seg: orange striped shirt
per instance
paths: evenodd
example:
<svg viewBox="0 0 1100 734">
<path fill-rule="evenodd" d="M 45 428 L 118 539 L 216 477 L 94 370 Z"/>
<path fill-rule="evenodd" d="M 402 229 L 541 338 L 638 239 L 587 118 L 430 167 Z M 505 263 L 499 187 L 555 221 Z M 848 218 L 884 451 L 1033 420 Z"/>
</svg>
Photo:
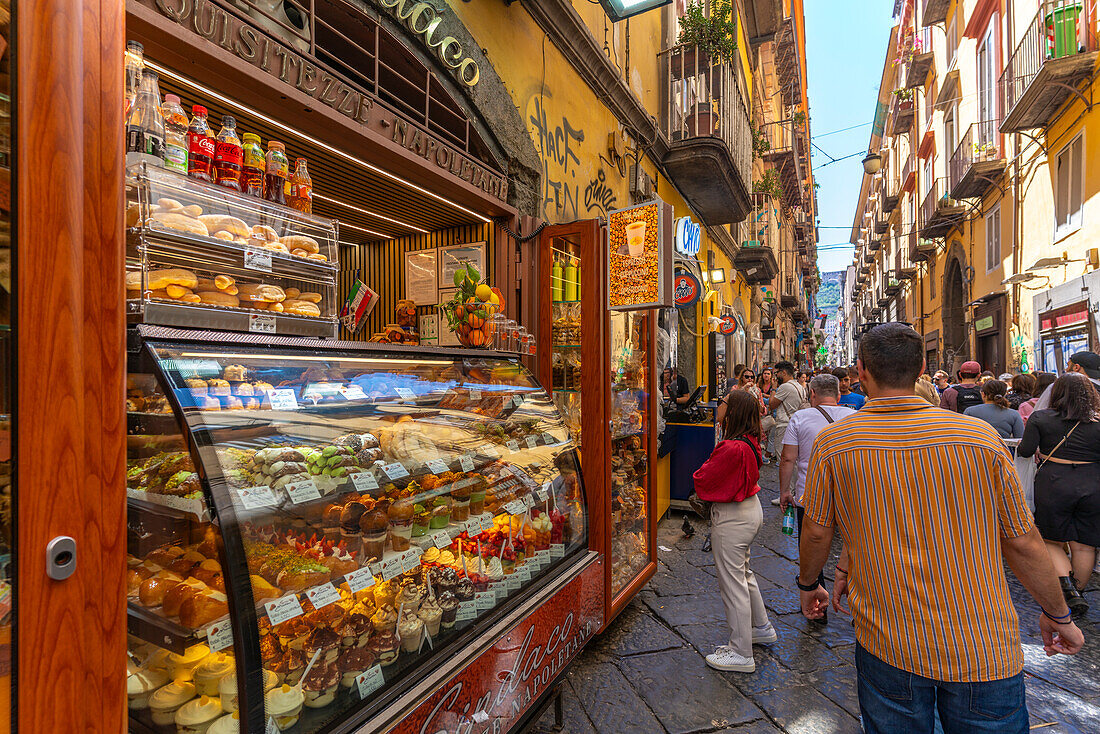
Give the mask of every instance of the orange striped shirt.
<svg viewBox="0 0 1100 734">
<path fill-rule="evenodd" d="M 869 400 L 861 411 L 822 430 L 815 442 L 803 501 L 807 516 L 822 526 L 837 526 L 849 549 L 850 599 L 858 642 L 875 657 L 909 672 L 939 681 L 972 682 L 1003 679 L 1021 672 L 1023 661 L 1018 621 L 1003 570 L 1000 539 L 1025 535 L 1033 525 L 1010 454 L 995 430 L 985 421 L 932 407 L 918 396 Z"/>
</svg>

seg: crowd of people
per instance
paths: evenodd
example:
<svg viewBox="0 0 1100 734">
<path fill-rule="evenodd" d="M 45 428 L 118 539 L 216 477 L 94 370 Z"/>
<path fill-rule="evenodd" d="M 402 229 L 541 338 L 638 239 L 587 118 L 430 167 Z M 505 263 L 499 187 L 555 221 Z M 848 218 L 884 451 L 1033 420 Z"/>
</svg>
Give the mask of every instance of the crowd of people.
<svg viewBox="0 0 1100 734">
<path fill-rule="evenodd" d="M 1040 606 L 1039 624 L 1047 655 L 1077 653 L 1084 640 L 1074 621 L 1089 611 L 1082 592 L 1095 568 L 1100 537 L 1100 355 L 1086 351 L 1071 355 L 1062 376 L 1044 372 L 994 375 L 972 360 L 960 365 L 953 380 L 944 370 L 925 373 L 922 337 L 904 324 L 883 324 L 862 336 L 857 365 L 808 372 L 782 361 L 756 371 L 739 364 L 715 410 L 720 439 L 711 456 L 694 475 L 697 498 L 709 509 L 712 547 L 730 631 L 729 641 L 707 657 L 707 665 L 722 670 L 754 672 L 752 646 L 776 639 L 750 565 L 751 548 L 763 522 L 759 478 L 763 463 L 779 462 L 780 494 L 772 502 L 795 512 L 800 542 L 800 572 L 795 581 L 806 618 L 826 625 L 828 608 L 851 616 L 856 629 L 858 689 L 864 729 L 870 733 L 914 730 L 1025 732 L 1028 728 L 1018 621 L 1001 558 Z M 836 531 L 843 543 L 831 596 L 825 587 L 825 567 Z M 985 703 L 978 712 L 971 705 L 976 696 Z"/>
</svg>

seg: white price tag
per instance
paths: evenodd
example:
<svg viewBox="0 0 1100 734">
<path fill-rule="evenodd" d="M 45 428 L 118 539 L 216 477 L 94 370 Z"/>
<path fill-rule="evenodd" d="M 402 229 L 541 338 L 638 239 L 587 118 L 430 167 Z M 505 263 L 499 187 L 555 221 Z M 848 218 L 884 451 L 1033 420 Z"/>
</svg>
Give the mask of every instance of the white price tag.
<svg viewBox="0 0 1100 734">
<path fill-rule="evenodd" d="M 254 313 L 249 315 L 249 332 L 272 334 L 276 333 L 276 317 L 271 314 L 258 314 Z"/>
<path fill-rule="evenodd" d="M 513 515 L 520 515 L 525 513 L 527 509 L 526 504 L 521 500 L 513 500 L 504 506 L 505 511 Z"/>
<path fill-rule="evenodd" d="M 245 249 L 244 258 L 244 267 L 248 269 L 257 270 L 265 272 L 271 272 L 272 268 L 272 258 L 270 250 L 253 248 L 249 247 Z"/>
<path fill-rule="evenodd" d="M 382 562 L 379 567 L 379 573 L 384 581 L 388 581 L 398 576 L 404 572 L 403 557 L 399 555 L 390 558 Z"/>
<path fill-rule="evenodd" d="M 274 507 L 278 507 L 278 500 L 269 487 L 261 485 L 255 487 L 241 488 L 237 490 L 238 495 L 243 505 L 246 509 L 260 509 Z"/>
<path fill-rule="evenodd" d="M 278 388 L 271 392 L 270 398 L 272 410 L 297 410 L 299 406 L 296 397 L 295 391 L 291 388 Z"/>
<path fill-rule="evenodd" d="M 521 406 L 524 401 L 524 395 L 514 395 L 512 399 L 513 403 L 517 408 Z"/>
<path fill-rule="evenodd" d="M 482 397 L 481 389 L 474 388 L 469 389 L 469 399 L 472 401 L 480 401 Z"/>
<path fill-rule="evenodd" d="M 536 436 L 531 435 L 526 437 L 525 441 L 529 449 L 534 449 L 538 444 Z"/>
<path fill-rule="evenodd" d="M 281 734 L 281 731 L 275 721 L 274 717 L 268 717 L 265 727 L 265 734 Z"/>
<path fill-rule="evenodd" d="M 482 453 L 488 456 L 492 457 L 497 458 L 501 456 L 501 452 L 497 447 L 491 444 L 486 444 L 482 449 Z"/>
<path fill-rule="evenodd" d="M 439 459 L 432 459 L 427 462 L 427 465 L 430 470 L 436 474 L 441 474 L 449 471 L 448 465 L 443 461 Z"/>
<path fill-rule="evenodd" d="M 464 527 L 465 531 L 470 538 L 475 538 L 481 535 L 482 531 L 482 524 L 480 519 L 471 519 L 465 523 Z"/>
<path fill-rule="evenodd" d="M 374 585 L 375 581 L 373 573 L 367 568 L 362 568 L 345 575 L 345 579 L 351 592 L 355 593 L 369 588 Z"/>
<path fill-rule="evenodd" d="M 461 602 L 456 615 L 456 622 L 470 621 L 477 618 L 477 609 L 475 601 L 469 601 L 465 602 Z"/>
<path fill-rule="evenodd" d="M 518 576 L 521 585 L 529 582 L 531 578 L 532 568 L 529 562 L 516 569 L 514 576 Z"/>
<path fill-rule="evenodd" d="M 399 462 L 392 463 L 383 465 L 383 472 L 392 480 L 394 480 L 409 476 L 408 472 L 404 465 Z"/>
<path fill-rule="evenodd" d="M 460 464 L 462 471 L 466 472 L 470 472 L 474 471 L 474 463 L 472 457 L 468 455 L 463 455 L 465 456 L 460 457 Z"/>
<path fill-rule="evenodd" d="M 521 577 L 518 571 L 512 574 L 507 576 L 505 580 L 505 585 L 508 591 L 512 592 L 517 590 L 521 587 L 523 582 Z"/>
<path fill-rule="evenodd" d="M 548 550 L 541 550 L 536 552 L 534 559 L 540 570 L 546 566 L 551 562 L 550 554 Z"/>
<path fill-rule="evenodd" d="M 565 544 L 551 544 L 549 554 L 552 559 L 559 559 L 564 557 L 565 553 Z"/>
<path fill-rule="evenodd" d="M 340 601 L 340 595 L 336 588 L 329 582 L 307 590 L 306 594 L 315 609 L 320 609 L 329 605 Z"/>
<path fill-rule="evenodd" d="M 486 514 L 481 517 L 481 527 L 482 531 L 490 531 L 495 527 L 494 518 L 492 514 Z"/>
<path fill-rule="evenodd" d="M 359 385 L 354 384 L 350 384 L 342 388 L 341 387 L 341 392 L 347 400 L 363 400 L 367 398 L 366 394 Z"/>
<path fill-rule="evenodd" d="M 216 652 L 230 647 L 233 643 L 233 636 L 230 621 L 227 619 L 213 623 L 207 627 L 206 632 L 207 644 L 212 652 Z"/>
<path fill-rule="evenodd" d="M 537 492 L 539 499 L 544 502 L 548 501 L 551 490 L 551 482 L 547 480 L 543 485 Z"/>
<path fill-rule="evenodd" d="M 451 538 L 449 533 L 446 530 L 437 532 L 430 536 L 430 540 L 435 547 L 440 549 L 444 549 L 449 547 L 451 543 Z"/>
<path fill-rule="evenodd" d="M 529 508 L 533 508 L 536 503 L 535 497 L 531 494 L 527 494 L 522 498 L 525 505 Z"/>
<path fill-rule="evenodd" d="M 274 626 L 286 621 L 302 615 L 303 611 L 299 601 L 296 595 L 292 594 L 273 601 L 265 602 L 264 606 L 266 610 L 270 623 Z"/>
<path fill-rule="evenodd" d="M 417 397 L 415 392 L 409 388 L 403 387 L 396 387 L 395 391 L 402 399 L 407 400 L 413 400 Z"/>
<path fill-rule="evenodd" d="M 474 601 L 475 607 L 478 611 L 487 611 L 492 609 L 496 603 L 495 595 L 492 591 L 476 592 Z"/>
<path fill-rule="evenodd" d="M 547 432 L 542 434 L 544 443 L 546 445 L 555 445 L 556 441 L 553 435 Z"/>
<path fill-rule="evenodd" d="M 384 676 L 380 665 L 376 665 L 371 668 L 360 675 L 356 676 L 355 680 L 358 691 L 362 699 L 366 698 L 385 684 Z"/>
<path fill-rule="evenodd" d="M 420 558 L 423 552 L 421 548 L 415 546 L 401 554 L 402 566 L 402 572 L 410 571 L 416 568 L 420 565 Z"/>
<path fill-rule="evenodd" d="M 308 479 L 302 481 L 290 483 L 285 486 L 291 501 L 296 504 L 320 499 L 321 494 L 312 479 Z"/>
<path fill-rule="evenodd" d="M 356 490 L 361 492 L 365 491 L 378 489 L 378 483 L 372 473 L 368 472 L 362 472 L 350 475 L 352 482 Z"/>
<path fill-rule="evenodd" d="M 519 444 L 514 440 L 511 439 L 506 442 L 506 446 L 507 446 L 509 450 L 515 452 L 519 450 Z"/>
</svg>

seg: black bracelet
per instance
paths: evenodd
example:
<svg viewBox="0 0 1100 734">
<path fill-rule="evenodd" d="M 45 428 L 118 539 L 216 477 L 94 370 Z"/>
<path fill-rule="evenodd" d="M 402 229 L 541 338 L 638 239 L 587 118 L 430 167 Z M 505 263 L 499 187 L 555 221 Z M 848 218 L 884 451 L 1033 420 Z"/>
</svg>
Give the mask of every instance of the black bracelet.
<svg viewBox="0 0 1100 734">
<path fill-rule="evenodd" d="M 808 586 L 801 584 L 800 579 L 798 575 L 796 575 L 796 584 L 798 588 L 802 591 L 806 592 L 810 592 L 814 591 L 822 585 L 820 579 L 815 580 L 813 584 Z"/>
<path fill-rule="evenodd" d="M 839 572 L 848 575 L 848 571 L 837 566 L 835 569 L 836 572 Z"/>
<path fill-rule="evenodd" d="M 1053 621 L 1059 624 L 1067 624 L 1071 622 L 1072 612 L 1068 612 L 1066 615 L 1059 617 L 1051 614 L 1041 607 L 1043 615 L 1047 617 Z"/>
</svg>

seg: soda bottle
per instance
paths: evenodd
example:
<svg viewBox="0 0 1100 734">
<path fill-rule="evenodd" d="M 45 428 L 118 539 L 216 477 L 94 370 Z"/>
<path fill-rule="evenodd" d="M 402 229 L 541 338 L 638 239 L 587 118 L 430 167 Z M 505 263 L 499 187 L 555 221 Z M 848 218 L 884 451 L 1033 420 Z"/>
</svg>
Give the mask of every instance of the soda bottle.
<svg viewBox="0 0 1100 734">
<path fill-rule="evenodd" d="M 295 168 L 291 183 L 291 194 L 287 204 L 293 208 L 307 214 L 312 214 L 312 183 L 308 172 L 306 158 L 297 158 L 295 164 Z"/>
<path fill-rule="evenodd" d="M 269 141 L 266 161 L 264 187 L 264 199 L 282 205 L 286 205 L 285 187 L 289 173 L 289 163 L 285 153 L 285 145 L 277 141 Z"/>
<path fill-rule="evenodd" d="M 787 509 L 783 513 L 781 533 L 789 536 L 794 535 L 796 524 L 796 512 L 793 505 L 788 505 Z"/>
<path fill-rule="evenodd" d="M 200 105 L 194 105 L 192 109 L 193 116 L 188 127 L 188 175 L 193 178 L 211 183 L 214 179 L 214 169 L 215 141 L 209 137 L 208 112 L 206 108 Z"/>
<path fill-rule="evenodd" d="M 215 150 L 215 183 L 224 187 L 240 191 L 240 180 L 243 157 L 243 149 L 237 133 L 235 119 L 227 115 L 222 117 L 222 128 L 218 135 Z"/>
<path fill-rule="evenodd" d="M 188 121 L 186 115 L 181 106 L 179 97 L 172 94 L 167 94 L 161 109 L 165 124 L 165 135 L 164 164 L 166 168 L 185 174 L 188 172 Z"/>
<path fill-rule="evenodd" d="M 127 147 L 126 162 L 127 166 L 144 161 L 151 166 L 164 167 L 164 147 L 165 129 L 164 120 L 160 110 L 160 96 L 158 82 L 158 76 L 155 71 L 147 70 L 142 74 L 142 82 L 127 123 Z"/>
<path fill-rule="evenodd" d="M 140 87 L 144 70 L 143 51 L 143 45 L 136 41 L 127 41 L 124 64 L 125 72 L 125 93 L 124 120 L 128 120 Z"/>
<path fill-rule="evenodd" d="M 244 141 L 243 152 L 243 159 L 240 183 L 241 191 L 247 194 L 263 198 L 263 182 L 266 165 L 265 155 L 258 135 L 251 133 L 247 133 L 242 136 Z"/>
</svg>

